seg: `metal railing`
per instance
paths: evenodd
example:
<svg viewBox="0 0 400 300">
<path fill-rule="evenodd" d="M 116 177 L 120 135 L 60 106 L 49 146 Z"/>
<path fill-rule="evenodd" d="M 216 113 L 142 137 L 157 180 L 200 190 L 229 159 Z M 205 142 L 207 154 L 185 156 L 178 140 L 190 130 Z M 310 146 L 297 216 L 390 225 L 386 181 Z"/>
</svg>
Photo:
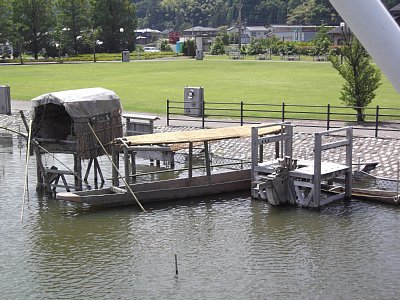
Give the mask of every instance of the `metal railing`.
<svg viewBox="0 0 400 300">
<path fill-rule="evenodd" d="M 283 102 L 280 104 L 256 103 L 245 103 L 244 101 L 230 102 L 201 102 L 199 108 L 202 112 L 201 116 L 197 117 L 189 117 L 185 115 L 183 107 L 184 101 L 174 101 L 167 99 L 166 111 L 167 115 L 167 125 L 171 125 L 171 121 L 180 121 L 201 123 L 200 127 L 205 128 L 207 123 L 224 123 L 241 124 L 239 125 L 261 123 L 266 120 L 289 121 L 308 121 L 304 124 L 300 122 L 297 126 L 315 127 L 322 128 L 327 130 L 344 126 L 342 125 L 351 126 L 356 130 L 364 130 L 373 133 L 377 138 L 380 132 L 400 132 L 400 108 L 381 107 L 378 105 L 375 107 L 365 107 L 363 111 L 364 118 L 364 122 L 357 122 L 357 116 L 356 107 L 329 105 L 309 105 L 287 104 Z"/>
</svg>

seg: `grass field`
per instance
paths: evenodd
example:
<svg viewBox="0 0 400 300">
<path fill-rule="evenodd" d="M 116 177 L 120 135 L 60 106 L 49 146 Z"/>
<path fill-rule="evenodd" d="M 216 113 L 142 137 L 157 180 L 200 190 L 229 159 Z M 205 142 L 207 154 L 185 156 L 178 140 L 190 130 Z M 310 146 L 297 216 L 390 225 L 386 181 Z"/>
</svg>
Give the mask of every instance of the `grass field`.
<svg viewBox="0 0 400 300">
<path fill-rule="evenodd" d="M 161 114 L 165 113 L 166 99 L 183 101 L 183 87 L 188 86 L 201 86 L 205 88 L 205 101 L 275 103 L 279 104 L 283 101 L 288 104 L 342 105 L 339 98 L 343 80 L 332 67 L 330 63 L 308 62 L 290 62 L 249 60 L 235 61 L 224 59 L 210 59 L 206 57 L 204 61 L 198 61 L 190 59 L 181 59 L 161 61 L 136 61 L 128 63 L 110 62 L 67 64 L 0 65 L 0 84 L 6 84 L 11 86 L 11 99 L 28 100 L 47 92 L 100 86 L 114 91 L 121 97 L 124 110 L 156 113 Z M 383 75 L 382 84 L 372 105 L 400 108 L 400 96 Z"/>
</svg>

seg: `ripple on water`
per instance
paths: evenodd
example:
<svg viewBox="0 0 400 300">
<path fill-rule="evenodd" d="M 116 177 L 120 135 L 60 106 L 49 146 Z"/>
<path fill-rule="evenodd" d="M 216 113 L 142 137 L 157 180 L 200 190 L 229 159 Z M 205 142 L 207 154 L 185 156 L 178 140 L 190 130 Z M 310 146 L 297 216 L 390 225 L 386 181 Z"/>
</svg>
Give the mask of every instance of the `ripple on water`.
<svg viewBox="0 0 400 300">
<path fill-rule="evenodd" d="M 399 208 L 353 201 L 348 204 L 337 203 L 317 211 L 294 208 L 274 208 L 262 201 L 251 200 L 245 195 L 228 195 L 219 197 L 146 206 L 148 211 L 144 213 L 133 207 L 107 210 L 95 210 L 38 197 L 31 181 L 29 206 L 26 210 L 24 226 L 19 223 L 22 195 L 21 189 L 12 189 L 11 186 L 23 186 L 23 159 L 15 152 L 4 156 L 2 162 L 13 164 L 5 167 L 6 176 L 0 176 L 0 254 L 1 262 L 0 289 L 5 299 L 28 298 L 101 298 L 222 299 L 277 298 L 281 299 L 306 298 L 334 299 L 343 298 L 367 299 L 376 298 L 397 298 L 397 282 L 400 275 L 399 212 Z M 178 255 L 179 276 L 175 276 L 174 254 Z M 33 161 L 29 171 L 35 174 Z"/>
</svg>

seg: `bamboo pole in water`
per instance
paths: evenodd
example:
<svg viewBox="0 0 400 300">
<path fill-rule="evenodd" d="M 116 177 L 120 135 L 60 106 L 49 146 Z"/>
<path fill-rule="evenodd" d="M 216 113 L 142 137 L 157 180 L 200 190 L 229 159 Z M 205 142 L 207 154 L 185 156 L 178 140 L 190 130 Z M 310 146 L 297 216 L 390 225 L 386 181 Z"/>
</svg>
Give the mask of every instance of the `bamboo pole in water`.
<svg viewBox="0 0 400 300">
<path fill-rule="evenodd" d="M 28 186 L 28 169 L 30 153 L 31 140 L 32 128 L 32 119 L 29 124 L 28 139 L 27 149 L 26 154 L 26 159 L 25 172 L 24 183 L 23 200 L 22 204 L 20 220 L 22 224 L 23 221 L 24 210 L 26 194 Z"/>
</svg>

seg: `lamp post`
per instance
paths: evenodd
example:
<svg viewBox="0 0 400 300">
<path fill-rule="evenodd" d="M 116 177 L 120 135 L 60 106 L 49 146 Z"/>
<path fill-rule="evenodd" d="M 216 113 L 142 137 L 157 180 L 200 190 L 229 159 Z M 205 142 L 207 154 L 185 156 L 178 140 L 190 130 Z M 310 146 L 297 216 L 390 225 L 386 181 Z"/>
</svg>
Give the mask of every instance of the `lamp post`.
<svg viewBox="0 0 400 300">
<path fill-rule="evenodd" d="M 340 25 L 341 30 L 342 34 L 342 41 L 341 45 L 347 46 L 351 43 L 350 42 L 348 39 L 348 30 L 347 26 L 345 22 L 341 22 Z M 341 64 L 343 64 L 343 49 L 340 49 L 341 57 Z"/>
<path fill-rule="evenodd" d="M 61 44 L 57 43 L 56 42 L 55 46 L 58 50 L 59 63 L 61 63 Z"/>
<path fill-rule="evenodd" d="M 125 50 L 124 49 L 124 38 L 123 34 L 124 32 L 124 28 L 121 27 L 119 30 L 119 31 L 121 34 L 121 41 L 120 39 L 121 51 Z"/>
</svg>

